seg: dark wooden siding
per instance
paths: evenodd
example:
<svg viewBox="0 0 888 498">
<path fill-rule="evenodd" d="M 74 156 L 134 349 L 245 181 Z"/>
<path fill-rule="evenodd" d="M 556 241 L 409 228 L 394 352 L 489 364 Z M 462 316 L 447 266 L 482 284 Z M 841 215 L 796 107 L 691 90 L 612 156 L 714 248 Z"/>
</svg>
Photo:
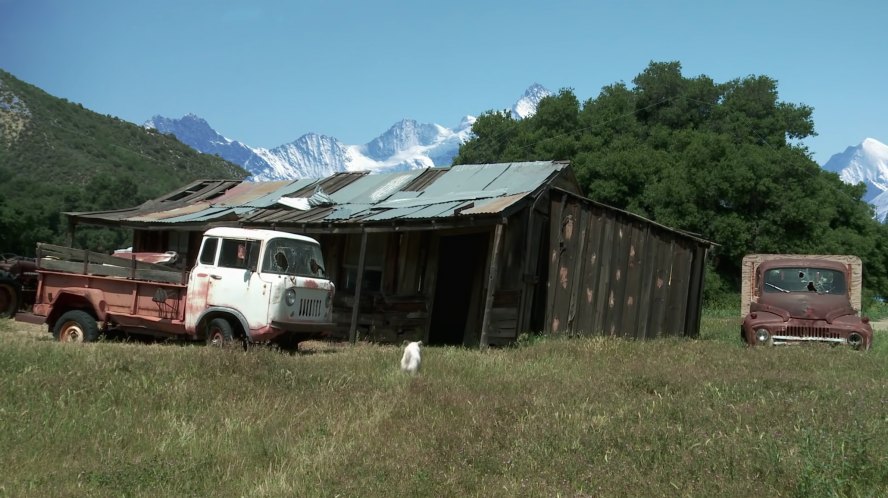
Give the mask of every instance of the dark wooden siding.
<svg viewBox="0 0 888 498">
<path fill-rule="evenodd" d="M 554 334 L 623 336 L 641 339 L 665 336 L 697 336 L 699 332 L 699 319 L 703 269 L 706 244 L 621 211 L 611 209 L 569 194 L 553 195 L 551 212 L 546 330 Z"/>
</svg>

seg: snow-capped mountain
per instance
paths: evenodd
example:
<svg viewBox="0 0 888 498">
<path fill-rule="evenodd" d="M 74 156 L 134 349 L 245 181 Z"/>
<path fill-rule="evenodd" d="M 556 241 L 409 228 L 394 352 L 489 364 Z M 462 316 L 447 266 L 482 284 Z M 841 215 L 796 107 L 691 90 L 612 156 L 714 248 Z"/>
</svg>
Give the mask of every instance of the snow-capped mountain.
<svg viewBox="0 0 888 498">
<path fill-rule="evenodd" d="M 475 117 L 467 114 L 454 129 L 436 124 L 424 124 L 411 119 L 405 119 L 395 124 L 383 134 L 363 145 L 346 145 L 335 138 L 313 133 L 306 134 L 292 142 L 271 149 L 255 148 L 224 137 L 211 128 L 206 121 L 190 113 L 179 120 L 155 116 L 143 125 L 165 133 L 172 133 L 182 142 L 201 152 L 215 154 L 242 166 L 253 174 L 252 181 L 263 181 L 322 177 L 345 171 L 393 172 L 419 168 L 450 165 L 461 144 L 469 138 Z M 512 116 L 523 119 L 533 114 L 540 100 L 552 93 L 538 84 L 532 84 L 511 109 Z"/>
<path fill-rule="evenodd" d="M 513 118 L 520 119 L 524 119 L 534 114 L 540 101 L 546 96 L 553 95 L 550 91 L 538 83 L 534 83 L 526 90 L 524 94 L 515 104 L 510 111 Z"/>
<path fill-rule="evenodd" d="M 294 141 L 272 149 L 258 148 L 252 149 L 261 161 L 247 163 L 242 166 L 253 174 L 252 181 L 268 181 L 301 178 L 322 178 L 341 171 L 346 171 L 349 163 L 349 156 L 348 147 L 333 137 L 311 133 L 307 133 Z M 199 146 L 188 144 L 199 150 Z"/>
<path fill-rule="evenodd" d="M 866 138 L 857 146 L 849 147 L 843 152 L 832 156 L 823 166 L 825 170 L 838 173 L 841 179 L 847 183 L 865 183 L 868 189 L 863 199 L 874 205 L 877 219 L 884 220 L 888 214 L 888 146 L 873 138 Z"/>
<path fill-rule="evenodd" d="M 224 137 L 218 133 L 203 119 L 193 114 L 188 114 L 179 119 L 171 119 L 160 116 L 155 116 L 144 123 L 143 127 L 155 129 L 162 133 L 175 135 L 180 141 L 204 153 L 217 155 L 231 162 L 244 166 L 249 163 L 258 164 L 262 159 L 257 157 L 253 149 L 239 142 Z"/>
</svg>

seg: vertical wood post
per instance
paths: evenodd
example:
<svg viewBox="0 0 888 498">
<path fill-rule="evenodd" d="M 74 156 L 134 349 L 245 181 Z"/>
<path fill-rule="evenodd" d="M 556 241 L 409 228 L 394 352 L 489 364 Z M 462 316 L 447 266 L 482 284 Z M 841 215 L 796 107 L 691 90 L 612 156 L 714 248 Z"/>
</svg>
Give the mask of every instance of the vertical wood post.
<svg viewBox="0 0 888 498">
<path fill-rule="evenodd" d="M 349 334 L 349 339 L 352 344 L 356 344 L 357 334 L 357 320 L 358 320 L 365 261 L 366 246 L 367 240 L 367 232 L 362 230 L 356 284 L 354 299 L 355 300 L 353 308 Z"/>
<path fill-rule="evenodd" d="M 499 257 L 501 250 L 503 227 L 503 223 L 498 223 L 495 228 L 494 239 L 491 249 L 490 265 L 488 275 L 487 289 L 480 341 L 480 348 L 484 349 L 488 347 L 488 339 L 491 317 L 491 313 L 498 273 Z"/>
<path fill-rule="evenodd" d="M 68 228 L 66 236 L 66 245 L 69 247 L 73 247 L 75 236 L 76 228 L 76 224 L 71 217 L 68 217 Z"/>
</svg>

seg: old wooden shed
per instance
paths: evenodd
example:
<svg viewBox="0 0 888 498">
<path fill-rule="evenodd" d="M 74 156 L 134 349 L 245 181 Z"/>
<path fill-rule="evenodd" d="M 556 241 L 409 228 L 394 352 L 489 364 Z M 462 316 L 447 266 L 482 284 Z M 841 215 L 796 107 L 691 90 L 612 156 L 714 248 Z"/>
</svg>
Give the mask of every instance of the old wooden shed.
<svg viewBox="0 0 888 498">
<path fill-rule="evenodd" d="M 311 235 L 322 243 L 327 273 L 337 288 L 334 306 L 337 336 L 386 342 L 422 339 L 428 344 L 500 345 L 512 342 L 524 331 L 557 334 L 601 334 L 639 338 L 699 334 L 704 261 L 709 242 L 583 197 L 568 162 L 536 162 L 466 165 L 381 174 L 339 173 L 325 178 L 255 183 L 232 180 L 201 180 L 129 210 L 68 214 L 72 234 L 79 223 L 133 228 L 135 251 L 178 251 L 186 265 L 193 263 L 203 229 L 223 225 L 268 228 Z"/>
</svg>

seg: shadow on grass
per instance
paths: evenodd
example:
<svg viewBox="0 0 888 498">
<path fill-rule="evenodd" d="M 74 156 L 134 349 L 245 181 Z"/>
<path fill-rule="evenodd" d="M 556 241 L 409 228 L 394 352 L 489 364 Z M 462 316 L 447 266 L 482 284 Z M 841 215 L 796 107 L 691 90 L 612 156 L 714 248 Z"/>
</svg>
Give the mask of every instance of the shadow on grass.
<svg viewBox="0 0 888 498">
<path fill-rule="evenodd" d="M 238 340 L 233 341 L 223 346 L 208 345 L 203 340 L 190 340 L 179 337 L 167 337 L 153 336 L 149 334 L 138 334 L 112 330 L 102 335 L 98 342 L 109 344 L 133 344 L 178 347 L 206 347 L 232 351 L 256 352 L 261 351 L 271 351 L 289 355 L 300 356 L 335 353 L 346 347 L 347 343 L 337 341 L 319 340 L 309 340 L 300 342 L 297 348 L 285 348 L 272 342 L 250 342 Z M 44 340 L 54 340 L 50 334 Z"/>
</svg>

